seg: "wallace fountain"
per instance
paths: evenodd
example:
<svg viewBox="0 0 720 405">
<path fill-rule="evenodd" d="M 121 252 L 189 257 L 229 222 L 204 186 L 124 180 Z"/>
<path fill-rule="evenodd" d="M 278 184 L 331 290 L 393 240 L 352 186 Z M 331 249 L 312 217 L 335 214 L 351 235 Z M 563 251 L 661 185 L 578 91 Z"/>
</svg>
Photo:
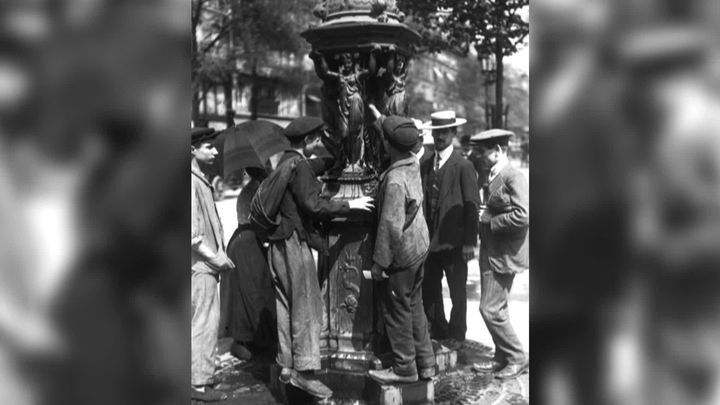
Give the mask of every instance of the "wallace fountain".
<svg viewBox="0 0 720 405">
<path fill-rule="evenodd" d="M 409 64 L 420 35 L 403 23 L 404 16 L 397 8 L 394 0 L 325 0 L 317 6 L 314 13 L 321 21 L 301 34 L 312 46 L 311 56 L 317 75 L 322 82 L 322 117 L 326 124 L 330 141 L 327 146 L 340 164 L 324 176 L 324 198 L 351 199 L 365 195 L 374 197 L 378 176 L 387 165 L 387 153 L 382 149 L 381 135 L 373 124 L 375 119 L 365 106 L 373 102 L 383 114 L 408 115 L 405 82 Z M 319 257 L 318 271 L 323 288 L 325 307 L 321 340 L 322 364 L 321 379 L 336 393 L 327 403 L 414 404 L 433 403 L 433 381 L 420 381 L 410 384 L 380 386 L 367 376 L 367 370 L 389 367 L 390 352 L 371 279 L 368 275 L 371 267 L 375 227 L 375 214 L 354 214 L 322 225 L 330 248 L 329 255 Z M 434 342 L 439 374 L 455 367 L 456 353 Z M 277 389 L 286 402 L 293 403 L 292 388 L 278 385 Z"/>
</svg>

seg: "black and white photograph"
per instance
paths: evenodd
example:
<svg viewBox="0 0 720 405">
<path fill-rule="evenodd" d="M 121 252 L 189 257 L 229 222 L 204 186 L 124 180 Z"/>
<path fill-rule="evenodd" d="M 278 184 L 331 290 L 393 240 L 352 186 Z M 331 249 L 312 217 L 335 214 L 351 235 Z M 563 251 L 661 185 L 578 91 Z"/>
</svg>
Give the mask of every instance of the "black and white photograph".
<svg viewBox="0 0 720 405">
<path fill-rule="evenodd" d="M 192 232 L 192 392 L 194 401 L 243 404 L 288 403 L 384 404 L 443 403 L 528 403 L 529 389 L 529 14 L 528 1 L 448 2 L 422 1 L 198 1 L 193 1 Z"/>
<path fill-rule="evenodd" d="M 0 404 L 25 405 L 241 405 L 521 405 L 720 405 L 720 80 L 720 10 L 716 0 L 470 0 L 27 0 L 2 2 L 0 10 Z"/>
</svg>

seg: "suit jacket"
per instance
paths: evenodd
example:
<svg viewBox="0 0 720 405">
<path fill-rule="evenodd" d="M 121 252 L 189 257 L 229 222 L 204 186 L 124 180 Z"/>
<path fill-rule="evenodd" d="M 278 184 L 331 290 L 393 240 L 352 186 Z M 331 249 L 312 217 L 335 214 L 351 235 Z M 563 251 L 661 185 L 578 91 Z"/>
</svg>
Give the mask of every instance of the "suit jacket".
<svg viewBox="0 0 720 405">
<path fill-rule="evenodd" d="M 394 270 L 401 270 L 410 268 L 417 264 L 426 257 L 429 244 L 428 228 L 423 213 L 423 194 L 419 166 L 416 157 L 412 156 L 394 163 L 380 176 L 380 184 L 376 200 L 378 211 L 378 222 L 373 259 L 376 263 L 384 268 Z"/>
<path fill-rule="evenodd" d="M 443 166 L 440 172 L 442 178 L 439 179 L 439 196 L 435 212 L 430 212 L 429 183 L 433 169 L 436 151 L 432 153 L 432 157 L 421 163 L 421 172 L 425 199 L 425 210 L 430 236 L 430 251 L 434 252 L 466 246 L 476 246 L 478 237 L 478 210 L 480 203 L 479 190 L 477 184 L 477 175 L 472 164 L 461 155 L 459 151 L 455 150 Z"/>
<path fill-rule="evenodd" d="M 489 194 L 487 204 L 487 213 L 481 218 L 480 231 L 481 246 L 480 251 L 480 271 L 495 271 L 499 273 L 519 273 L 529 268 L 528 240 L 529 228 L 529 187 L 527 178 L 522 172 L 508 164 L 489 184 Z"/>
</svg>

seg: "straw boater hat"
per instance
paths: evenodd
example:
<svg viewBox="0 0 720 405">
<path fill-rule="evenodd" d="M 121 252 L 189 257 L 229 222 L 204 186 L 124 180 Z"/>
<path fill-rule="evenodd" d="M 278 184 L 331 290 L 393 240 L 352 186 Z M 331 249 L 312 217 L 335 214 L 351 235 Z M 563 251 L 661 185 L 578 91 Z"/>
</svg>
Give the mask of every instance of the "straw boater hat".
<svg viewBox="0 0 720 405">
<path fill-rule="evenodd" d="M 457 118 L 455 112 L 451 110 L 441 111 L 435 112 L 431 114 L 431 121 L 424 123 L 422 128 L 431 130 L 436 129 L 442 129 L 446 128 L 455 127 L 465 124 L 468 120 L 461 118 Z"/>
</svg>

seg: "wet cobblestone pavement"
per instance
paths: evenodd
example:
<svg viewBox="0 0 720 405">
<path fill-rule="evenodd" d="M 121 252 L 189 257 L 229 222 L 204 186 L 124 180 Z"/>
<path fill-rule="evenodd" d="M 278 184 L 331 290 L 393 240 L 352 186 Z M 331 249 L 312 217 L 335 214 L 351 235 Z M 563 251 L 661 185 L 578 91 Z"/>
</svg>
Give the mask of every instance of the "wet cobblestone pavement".
<svg viewBox="0 0 720 405">
<path fill-rule="evenodd" d="M 495 379 L 489 374 L 475 373 L 469 369 L 474 362 L 492 359 L 492 348 L 471 340 L 467 340 L 460 345 L 443 340 L 442 344 L 458 351 L 457 369 L 434 379 L 435 403 L 445 405 L 522 405 L 529 404 L 529 374 L 525 373 L 515 378 L 503 381 Z M 229 394 L 229 399 L 215 404 L 226 405 L 253 405 L 282 404 L 281 400 L 273 395 L 268 388 L 270 376 L 270 367 L 273 363 L 273 355 L 261 355 L 250 361 L 241 361 L 226 353 L 221 356 L 216 378 L 221 384 L 219 389 Z M 362 402 L 338 401 L 326 401 L 322 404 L 348 405 L 353 404 L 362 404 Z M 204 404 L 201 402 L 193 402 L 193 404 Z"/>
</svg>

